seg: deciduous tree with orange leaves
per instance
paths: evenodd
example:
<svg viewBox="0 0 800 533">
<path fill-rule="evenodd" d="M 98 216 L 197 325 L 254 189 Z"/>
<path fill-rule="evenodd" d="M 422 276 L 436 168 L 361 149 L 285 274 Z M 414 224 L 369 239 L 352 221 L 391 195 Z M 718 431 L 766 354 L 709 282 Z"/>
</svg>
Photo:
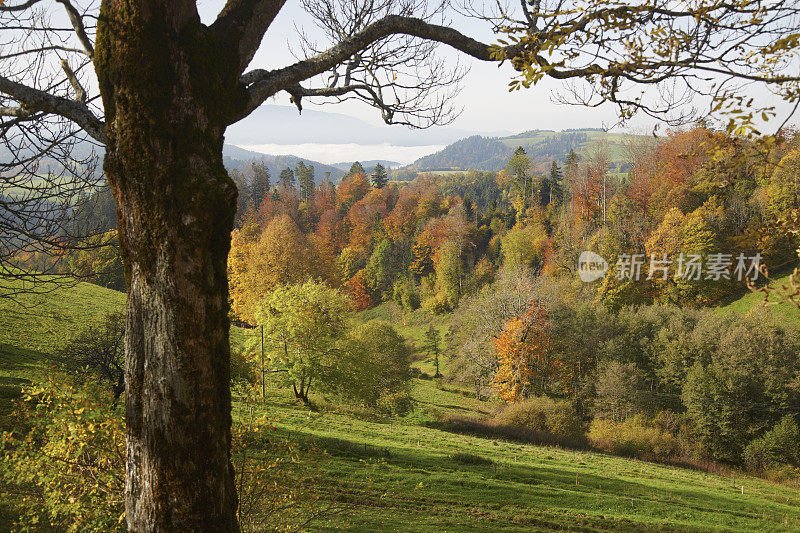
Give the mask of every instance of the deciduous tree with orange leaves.
<svg viewBox="0 0 800 533">
<path fill-rule="evenodd" d="M 509 403 L 520 401 L 536 393 L 541 393 L 549 370 L 548 353 L 550 342 L 546 307 L 540 301 L 530 301 L 523 314 L 509 318 L 502 330 L 493 340 L 498 360 L 498 367 L 494 379 L 494 389 L 499 397 Z"/>
<path fill-rule="evenodd" d="M 345 285 L 346 292 L 349 297 L 349 307 L 355 311 L 361 311 L 372 307 L 373 301 L 369 291 L 369 285 L 366 279 L 366 273 L 363 268 L 355 274 Z"/>
</svg>

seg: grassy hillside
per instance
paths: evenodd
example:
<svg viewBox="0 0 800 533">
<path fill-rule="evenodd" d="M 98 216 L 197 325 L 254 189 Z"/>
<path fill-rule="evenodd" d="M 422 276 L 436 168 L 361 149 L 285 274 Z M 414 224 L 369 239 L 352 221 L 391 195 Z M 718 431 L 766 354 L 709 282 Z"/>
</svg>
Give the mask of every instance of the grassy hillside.
<svg viewBox="0 0 800 533">
<path fill-rule="evenodd" d="M 411 389 L 417 408 L 408 417 L 386 418 L 355 408 L 337 405 L 333 398 L 313 397 L 323 408 L 315 413 L 295 402 L 287 389 L 272 383 L 265 406 L 258 408 L 277 429 L 261 445 L 268 447 L 271 438 L 315 445 L 327 451 L 317 488 L 323 503 L 332 502 L 342 510 L 312 525 L 311 530 L 398 531 L 540 531 L 559 529 L 590 531 L 755 531 L 800 530 L 800 491 L 737 473 L 735 488 L 730 477 L 582 451 L 574 451 L 449 433 L 436 429 L 435 420 L 446 412 L 480 416 L 491 412 L 497 405 L 477 400 L 454 388 L 438 388 L 432 379 L 414 379 Z M 124 295 L 91 285 L 81 284 L 51 294 L 25 298 L 26 308 L 0 300 L 0 374 L 7 383 L 23 378 L 35 380 L 47 371 L 47 355 L 90 321 L 122 306 Z M 430 318 L 421 311 L 404 317 L 393 304 L 384 304 L 359 316 L 363 320 L 378 318 L 391 320 L 405 336 L 419 345 Z M 8 526 L 24 494 L 0 485 L 0 530 Z M 416 364 L 427 372 L 432 371 L 424 353 Z M 241 405 L 237 400 L 233 415 L 238 418 Z M 10 409 L 10 402 L 3 399 L 1 410 Z M 433 325 L 446 327 L 441 317 Z"/>
<path fill-rule="evenodd" d="M 78 283 L 73 286 L 42 294 L 20 296 L 17 301 L 0 298 L 0 379 L 11 377 L 31 378 L 37 375 L 50 354 L 62 347 L 67 340 L 77 334 L 86 324 L 99 319 L 110 312 L 121 311 L 124 305 L 124 294 L 88 283 Z"/>
<path fill-rule="evenodd" d="M 765 294 L 758 292 L 746 292 L 736 299 L 720 307 L 720 311 L 732 311 L 744 315 L 767 316 L 778 320 L 782 323 L 791 324 L 800 329 L 800 309 L 785 301 L 781 301 L 780 295 L 785 293 L 790 281 L 791 274 L 785 274 L 776 278 L 769 283 L 769 287 L 774 290 L 765 306 Z"/>
</svg>

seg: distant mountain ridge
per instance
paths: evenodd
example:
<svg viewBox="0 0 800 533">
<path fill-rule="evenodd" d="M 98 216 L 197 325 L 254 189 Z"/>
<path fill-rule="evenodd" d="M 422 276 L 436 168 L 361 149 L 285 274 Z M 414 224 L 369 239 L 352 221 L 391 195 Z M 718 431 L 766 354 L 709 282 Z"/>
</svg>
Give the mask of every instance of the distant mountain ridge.
<svg viewBox="0 0 800 533">
<path fill-rule="evenodd" d="M 273 184 L 277 181 L 278 176 L 282 170 L 288 167 L 294 170 L 300 161 L 314 167 L 315 183 L 322 183 L 328 171 L 331 182 L 339 182 L 346 172 L 337 167 L 328 165 L 315 161 L 291 155 L 269 155 L 247 150 L 231 145 L 225 144 L 223 148 L 223 160 L 226 168 L 231 169 L 243 170 L 253 162 L 261 162 L 267 167 Z"/>
<path fill-rule="evenodd" d="M 387 144 L 397 146 L 445 145 L 476 133 L 475 132 L 448 127 L 435 127 L 415 130 L 401 126 L 377 126 L 348 115 L 305 109 L 300 114 L 295 107 L 275 105 L 262 105 L 246 118 L 228 128 L 226 134 L 226 143 L 241 145 L 255 145 L 268 144 L 291 145 L 311 143 L 316 144 L 337 144 L 352 143 L 366 145 L 374 145 Z M 505 135 L 509 132 L 491 132 L 490 135 Z"/>
<path fill-rule="evenodd" d="M 315 182 L 320 184 L 325 178 L 325 173 L 329 172 L 330 181 L 337 182 L 348 172 L 355 161 L 340 162 L 329 165 L 305 158 L 292 155 L 269 155 L 244 149 L 233 145 L 225 144 L 223 148 L 223 157 L 226 168 L 231 169 L 243 170 L 253 162 L 260 162 L 266 165 L 274 184 L 280 171 L 288 167 L 294 169 L 301 160 L 307 165 L 314 166 Z M 372 173 L 377 163 L 382 164 L 387 170 L 399 168 L 401 164 L 395 161 L 383 160 L 367 160 L 359 162 L 367 173 Z"/>
<path fill-rule="evenodd" d="M 552 161 L 563 162 L 571 149 L 580 154 L 587 151 L 598 142 L 604 142 L 611 162 L 619 171 L 624 165 L 624 143 L 635 135 L 608 132 L 595 128 L 565 130 L 560 132 L 550 130 L 532 130 L 504 137 L 494 137 L 472 136 L 458 141 L 449 145 L 440 151 L 421 158 L 404 168 L 416 171 L 471 170 L 498 171 L 506 166 L 507 161 L 517 147 L 522 146 L 538 170 L 545 170 Z"/>
</svg>

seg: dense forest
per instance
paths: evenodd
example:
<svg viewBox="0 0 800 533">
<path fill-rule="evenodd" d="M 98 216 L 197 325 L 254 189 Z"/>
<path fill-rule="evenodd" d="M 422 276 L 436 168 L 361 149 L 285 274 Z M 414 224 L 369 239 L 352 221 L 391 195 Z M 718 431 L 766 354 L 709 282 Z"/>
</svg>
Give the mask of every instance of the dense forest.
<svg viewBox="0 0 800 533">
<path fill-rule="evenodd" d="M 422 173 L 409 183 L 372 183 L 357 167 L 336 186 L 329 182 L 305 192 L 291 181 L 263 182 L 264 199 L 248 206 L 234 235 L 229 264 L 232 304 L 236 320 L 259 325 L 263 300 L 277 288 L 315 280 L 346 295 L 349 308 L 358 312 L 391 300 L 407 314 L 419 309 L 449 318 L 446 343 L 449 356 L 443 378 L 471 387 L 477 397 L 495 396 L 509 403 L 553 401 L 568 405 L 579 436 L 587 432 L 613 448 L 631 424 L 670 441 L 664 454 L 738 462 L 753 458 L 755 446 L 786 415 L 800 411 L 800 338 L 794 328 L 759 317 L 742 320 L 705 310 L 747 290 L 746 284 L 765 279 L 763 267 L 779 270 L 795 263 L 797 241 L 785 218 L 797 208 L 797 137 L 791 132 L 772 145 L 746 141 L 704 128 L 693 128 L 657 140 L 638 138 L 626 145 L 630 168 L 627 174 L 612 173 L 602 146 L 551 164 L 550 173 L 536 173 L 524 149 L 517 149 L 500 172 L 473 171 L 438 178 Z M 611 265 L 600 279 L 587 285 L 576 278 L 580 253 L 593 250 Z"/>
<path fill-rule="evenodd" d="M 437 152 L 419 159 L 410 165 L 410 169 L 425 170 L 442 170 L 472 168 L 482 170 L 494 170 L 503 164 L 509 153 L 509 149 L 502 143 L 495 139 L 475 135 L 456 142 Z"/>
</svg>

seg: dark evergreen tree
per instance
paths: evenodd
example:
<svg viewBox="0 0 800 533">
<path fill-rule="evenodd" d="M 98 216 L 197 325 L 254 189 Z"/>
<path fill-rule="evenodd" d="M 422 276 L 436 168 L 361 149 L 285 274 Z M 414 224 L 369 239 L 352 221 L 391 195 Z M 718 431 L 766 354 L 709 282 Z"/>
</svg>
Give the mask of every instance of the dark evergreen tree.
<svg viewBox="0 0 800 533">
<path fill-rule="evenodd" d="M 250 183 L 250 200 L 254 208 L 258 208 L 266 197 L 270 188 L 270 175 L 267 166 L 262 162 L 252 162 L 251 167 L 252 175 Z"/>
<path fill-rule="evenodd" d="M 577 164 L 579 157 L 575 151 L 573 150 L 575 149 L 570 149 L 570 150 L 565 160 L 565 167 L 569 168 L 570 167 Z"/>
<path fill-rule="evenodd" d="M 235 226 L 239 227 L 244 218 L 246 213 L 251 209 L 252 201 L 252 189 L 251 185 L 246 179 L 243 173 L 237 169 L 233 169 L 229 171 L 229 175 L 236 185 L 239 192 L 237 199 L 237 208 L 235 222 Z"/>
<path fill-rule="evenodd" d="M 551 198 L 551 182 L 549 178 L 550 177 L 542 176 L 539 182 L 539 206 L 543 208 L 550 204 Z"/>
<path fill-rule="evenodd" d="M 372 182 L 375 188 L 380 189 L 384 187 L 388 182 L 388 177 L 385 168 L 378 162 L 375 167 L 374 173 L 372 177 Z"/>
<path fill-rule="evenodd" d="M 563 174 L 556 161 L 553 161 L 551 167 L 549 179 L 549 192 L 550 194 L 549 203 L 557 205 L 563 202 L 563 186 L 562 184 Z"/>
<path fill-rule="evenodd" d="M 280 172 L 279 177 L 279 184 L 284 188 L 294 188 L 295 178 L 294 172 L 289 166 Z"/>
<path fill-rule="evenodd" d="M 295 174 L 299 183 L 301 198 L 307 203 L 313 195 L 315 182 L 314 177 L 314 168 L 312 165 L 306 166 L 303 161 L 300 161 L 297 166 Z"/>
<path fill-rule="evenodd" d="M 348 173 L 345 177 L 350 176 L 357 174 L 365 174 L 365 171 L 363 167 L 360 162 L 357 161 L 352 164 L 350 169 Z"/>
<path fill-rule="evenodd" d="M 464 209 L 466 216 L 467 220 L 472 221 L 475 213 L 475 212 L 472 200 L 468 197 L 465 197 L 463 203 Z"/>
</svg>

